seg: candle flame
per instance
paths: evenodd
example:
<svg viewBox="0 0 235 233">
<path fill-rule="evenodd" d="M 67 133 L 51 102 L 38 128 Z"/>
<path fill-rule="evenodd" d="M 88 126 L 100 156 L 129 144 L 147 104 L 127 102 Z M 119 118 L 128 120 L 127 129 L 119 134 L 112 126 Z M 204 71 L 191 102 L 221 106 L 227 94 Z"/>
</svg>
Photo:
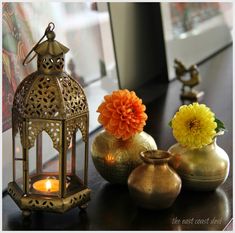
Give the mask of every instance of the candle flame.
<svg viewBox="0 0 235 233">
<path fill-rule="evenodd" d="M 51 190 L 52 185 L 50 180 L 47 180 L 45 184 L 46 186 L 46 190 L 49 191 Z"/>
</svg>

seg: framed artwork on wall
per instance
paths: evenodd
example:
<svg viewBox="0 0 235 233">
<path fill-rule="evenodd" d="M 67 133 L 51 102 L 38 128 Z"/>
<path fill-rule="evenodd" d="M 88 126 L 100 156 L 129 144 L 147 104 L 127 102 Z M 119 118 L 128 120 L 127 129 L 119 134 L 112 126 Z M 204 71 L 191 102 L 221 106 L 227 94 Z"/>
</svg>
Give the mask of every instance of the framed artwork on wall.
<svg viewBox="0 0 235 233">
<path fill-rule="evenodd" d="M 27 53 L 33 45 L 34 41 L 33 42 L 32 32 L 22 5 L 18 4 L 2 3 L 2 26 L 3 24 L 2 33 L 2 72 L 3 70 L 2 79 L 2 94 L 3 92 L 2 101 L 3 111 L 2 115 L 3 119 L 3 132 L 11 127 L 11 108 L 13 101 L 14 93 L 19 83 L 22 81 L 23 77 L 27 76 L 33 69 L 32 65 L 23 68 L 22 64 L 23 60 Z"/>
<path fill-rule="evenodd" d="M 176 58 L 182 61 L 187 66 L 200 63 L 201 62 L 225 47 L 232 43 L 232 31 L 233 25 L 232 21 L 233 4 L 228 2 L 227 3 L 217 2 L 186 2 L 182 3 L 178 2 L 167 2 L 165 3 L 161 2 L 161 10 L 163 25 L 168 71 L 169 80 L 171 80 L 175 77 L 174 66 L 174 59 Z"/>
</svg>

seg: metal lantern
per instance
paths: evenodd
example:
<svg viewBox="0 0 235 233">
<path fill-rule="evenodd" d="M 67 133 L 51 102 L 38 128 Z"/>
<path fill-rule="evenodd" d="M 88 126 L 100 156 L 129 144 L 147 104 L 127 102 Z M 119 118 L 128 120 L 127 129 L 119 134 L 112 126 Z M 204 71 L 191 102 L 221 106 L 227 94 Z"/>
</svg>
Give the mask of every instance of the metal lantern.
<svg viewBox="0 0 235 233">
<path fill-rule="evenodd" d="M 85 208 L 90 198 L 90 189 L 87 188 L 88 158 L 88 139 L 89 133 L 88 129 L 89 119 L 88 106 L 85 94 L 81 86 L 69 75 L 64 70 L 64 55 L 70 50 L 55 39 L 54 24 L 50 23 L 47 28 L 44 35 L 28 54 L 23 63 L 24 65 L 28 64 L 37 54 L 37 70 L 28 76 L 21 82 L 16 91 L 13 104 L 12 113 L 13 153 L 13 182 L 9 182 L 8 189 L 9 194 L 22 210 L 24 215 L 30 215 L 32 210 L 41 210 L 62 213 L 74 207 Z M 55 156 L 49 156 L 50 150 L 43 152 L 42 148 L 45 142 L 42 137 L 44 132 L 52 141 L 52 149 L 57 152 Z M 76 132 L 80 130 L 84 144 L 84 151 L 78 151 L 76 148 Z M 83 164 L 83 178 L 79 177 L 78 172 L 79 159 L 84 155 Z M 19 140 L 22 150 L 16 147 L 16 135 L 19 135 Z M 22 178 L 18 179 L 15 174 L 22 170 Z M 53 171 L 46 169 L 49 164 L 55 167 Z M 29 59 L 30 54 L 34 51 L 35 56 Z M 47 41 L 41 42 L 46 35 Z M 32 164 L 36 164 L 34 168 L 30 168 Z M 48 161 L 47 156 L 52 158 Z"/>
</svg>

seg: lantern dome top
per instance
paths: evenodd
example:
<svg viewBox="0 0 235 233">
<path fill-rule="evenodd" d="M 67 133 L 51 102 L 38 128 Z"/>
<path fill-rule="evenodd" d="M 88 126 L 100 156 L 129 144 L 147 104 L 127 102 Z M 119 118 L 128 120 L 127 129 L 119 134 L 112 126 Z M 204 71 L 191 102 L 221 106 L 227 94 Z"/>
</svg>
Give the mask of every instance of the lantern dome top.
<svg viewBox="0 0 235 233">
<path fill-rule="evenodd" d="M 46 74 L 55 74 L 61 72 L 63 72 L 64 66 L 64 56 L 69 50 L 68 48 L 59 42 L 55 40 L 55 35 L 54 30 L 55 26 L 53 22 L 49 23 L 42 37 L 31 50 L 27 55 L 23 61 L 23 65 L 27 65 L 30 62 L 37 56 L 37 67 L 40 72 Z M 43 42 L 41 41 L 46 37 L 48 39 Z M 32 56 L 33 51 L 34 52 L 35 52 L 34 56 Z M 29 58 L 31 54 L 32 58 Z"/>
<path fill-rule="evenodd" d="M 37 54 L 43 56 L 47 55 L 56 56 L 67 53 L 69 50 L 67 47 L 55 40 L 54 41 L 55 35 L 56 34 L 52 31 L 48 31 L 47 33 L 46 31 L 47 40 L 36 46 L 36 47 L 34 50 Z"/>
<path fill-rule="evenodd" d="M 65 71 L 57 75 L 46 75 L 37 71 L 28 76 L 21 82 L 16 91 L 13 103 L 13 110 L 16 110 L 20 116 L 24 118 L 34 119 L 41 119 L 62 120 L 67 119 L 84 114 L 88 112 L 88 106 L 85 94 L 83 88 L 69 75 Z"/>
<path fill-rule="evenodd" d="M 36 119 L 64 120 L 84 114 L 88 113 L 88 106 L 85 94 L 83 88 L 68 74 L 64 70 L 64 54 L 69 51 L 69 49 L 54 39 L 55 39 L 55 35 L 54 31 L 55 26 L 53 23 L 49 23 L 42 38 L 38 42 L 31 50 L 24 60 L 23 65 L 28 64 L 35 56 L 30 59 L 28 59 L 33 50 L 38 56 L 38 67 L 37 71 L 29 75 L 21 82 L 16 91 L 13 103 L 13 110 L 19 114 L 21 118 Z M 44 42 L 40 43 L 46 35 L 47 39 Z"/>
</svg>

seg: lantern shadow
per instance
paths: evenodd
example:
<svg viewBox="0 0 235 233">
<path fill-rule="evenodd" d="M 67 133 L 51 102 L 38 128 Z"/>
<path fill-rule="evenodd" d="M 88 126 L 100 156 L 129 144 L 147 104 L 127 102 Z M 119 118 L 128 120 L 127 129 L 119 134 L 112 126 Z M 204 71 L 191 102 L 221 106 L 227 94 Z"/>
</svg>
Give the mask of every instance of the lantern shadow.
<svg viewBox="0 0 235 233">
<path fill-rule="evenodd" d="M 23 218 L 20 214 L 14 215 L 16 216 L 11 216 L 8 221 L 8 225 L 11 229 L 12 230 L 64 230 L 62 229 L 71 230 L 89 230 L 90 223 L 87 215 L 87 211 L 79 210 L 79 208 L 75 208 L 63 214 L 43 212 L 41 211 L 36 211 L 32 213 L 31 217 L 25 218 Z"/>
</svg>

